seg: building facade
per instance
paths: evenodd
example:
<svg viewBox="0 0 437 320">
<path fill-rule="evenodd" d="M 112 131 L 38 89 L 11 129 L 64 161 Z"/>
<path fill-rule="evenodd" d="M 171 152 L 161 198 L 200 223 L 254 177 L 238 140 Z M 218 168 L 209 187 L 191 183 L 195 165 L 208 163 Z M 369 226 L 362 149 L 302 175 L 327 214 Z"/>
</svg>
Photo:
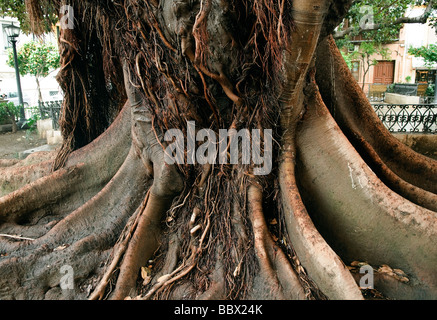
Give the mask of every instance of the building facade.
<svg viewBox="0 0 437 320">
<path fill-rule="evenodd" d="M 363 64 L 366 62 L 356 60 L 352 61 L 352 66 L 351 70 L 358 83 L 363 86 L 366 93 L 369 93 L 373 85 L 387 85 L 395 83 L 424 83 L 433 84 L 436 80 L 436 65 L 429 67 L 425 65 L 423 59 L 415 57 L 407 53 L 410 47 L 419 47 L 437 43 L 437 39 L 436 30 L 428 24 L 405 24 L 399 34 L 399 38 L 391 43 L 384 45 L 384 48 L 388 49 L 388 55 L 384 56 L 377 54 L 372 55 L 369 59 L 377 61 L 376 65 L 371 66 L 364 78 Z M 415 7 L 406 14 L 410 17 L 420 16 L 423 13 L 424 7 Z M 363 40 L 357 39 L 353 42 L 356 51 Z"/>
</svg>

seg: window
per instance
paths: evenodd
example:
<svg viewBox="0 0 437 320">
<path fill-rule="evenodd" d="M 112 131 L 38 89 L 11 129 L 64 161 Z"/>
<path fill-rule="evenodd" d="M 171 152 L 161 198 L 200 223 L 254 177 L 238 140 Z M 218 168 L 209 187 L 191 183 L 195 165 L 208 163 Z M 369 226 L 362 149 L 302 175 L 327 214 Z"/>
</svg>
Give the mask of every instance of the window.
<svg viewBox="0 0 437 320">
<path fill-rule="evenodd" d="M 416 70 L 416 83 L 435 83 L 436 77 L 436 70 Z"/>
<path fill-rule="evenodd" d="M 352 66 L 351 71 L 353 76 L 357 82 L 359 81 L 359 77 L 360 63 L 359 61 L 352 61 Z"/>
</svg>

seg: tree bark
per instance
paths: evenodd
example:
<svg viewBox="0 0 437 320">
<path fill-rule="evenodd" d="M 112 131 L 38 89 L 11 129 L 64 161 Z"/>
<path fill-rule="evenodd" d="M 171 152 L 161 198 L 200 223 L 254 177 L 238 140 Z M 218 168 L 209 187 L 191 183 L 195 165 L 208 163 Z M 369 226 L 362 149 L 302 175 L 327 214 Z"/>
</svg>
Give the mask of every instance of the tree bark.
<svg viewBox="0 0 437 320">
<path fill-rule="evenodd" d="M 93 3 L 73 0 L 76 14 L 85 13 L 74 30 L 63 30 L 61 39 L 62 69 L 60 81 L 67 88 L 62 129 L 66 142 L 58 157 L 37 165 L 0 168 L 9 177 L 0 181 L 3 185 L 20 172 L 36 172 L 25 186 L 15 181 L 11 192 L 0 198 L 0 298 L 5 299 L 315 299 L 363 299 L 358 277 L 350 271 L 352 261 L 366 262 L 376 269 L 387 264 L 392 268 L 391 281 L 381 281 L 383 275 L 376 272 L 376 289 L 389 298 L 435 299 L 437 292 L 434 268 L 436 252 L 435 162 L 413 152 L 396 141 L 377 118 L 343 61 L 330 35 L 350 7 L 351 1 L 219 1 L 212 0 L 192 1 L 166 1 Z M 272 129 L 272 173 L 256 176 L 258 162 L 243 163 L 241 154 L 238 163 L 190 163 L 189 122 L 195 122 L 197 130 L 208 128 L 217 133 L 222 129 Z M 167 163 L 166 153 L 171 142 L 164 138 L 169 129 L 180 129 L 184 139 L 183 163 Z M 103 127 L 120 98 L 127 100 L 112 125 L 95 140 L 95 134 Z M 43 18 L 39 10 L 41 4 L 57 6 L 57 1 L 30 1 L 26 2 L 33 19 Z M 70 276 L 75 288 L 67 289 L 60 271 L 73 270 Z M 229 140 L 222 155 L 229 160 L 232 145 Z M 264 141 L 257 145 L 266 155 L 270 145 Z M 107 110 L 98 97 L 113 103 Z M 91 66 L 82 64 L 85 56 L 95 63 Z M 253 131 L 249 131 L 250 142 L 257 141 Z M 100 129 L 90 128 L 97 123 Z"/>
</svg>

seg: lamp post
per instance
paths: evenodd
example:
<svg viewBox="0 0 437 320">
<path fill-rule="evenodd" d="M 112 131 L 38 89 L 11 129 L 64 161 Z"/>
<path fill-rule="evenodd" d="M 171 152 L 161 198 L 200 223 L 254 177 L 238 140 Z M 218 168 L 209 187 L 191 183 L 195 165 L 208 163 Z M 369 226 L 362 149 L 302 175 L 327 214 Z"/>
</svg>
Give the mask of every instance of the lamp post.
<svg viewBox="0 0 437 320">
<path fill-rule="evenodd" d="M 16 77 L 18 97 L 20 106 L 20 112 L 19 127 L 21 127 L 26 121 L 25 117 L 23 97 L 22 93 L 20 76 L 19 71 L 18 59 L 16 46 L 17 40 L 18 35 L 19 36 L 20 32 L 20 28 L 12 24 L 5 27 L 5 32 L 9 40 L 12 45 L 13 50 L 14 62 Z"/>
</svg>

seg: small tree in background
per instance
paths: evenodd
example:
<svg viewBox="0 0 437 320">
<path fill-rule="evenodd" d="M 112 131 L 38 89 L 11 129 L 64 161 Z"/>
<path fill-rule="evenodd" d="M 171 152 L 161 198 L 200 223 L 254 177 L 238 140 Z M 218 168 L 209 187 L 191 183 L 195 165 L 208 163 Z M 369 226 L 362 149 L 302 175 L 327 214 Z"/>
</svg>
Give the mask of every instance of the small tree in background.
<svg viewBox="0 0 437 320">
<path fill-rule="evenodd" d="M 362 76 L 362 82 L 363 80 L 362 88 L 364 91 L 366 77 L 371 67 L 377 65 L 378 61 L 372 57 L 376 54 L 381 55 L 382 59 L 387 60 L 390 53 L 390 50 L 384 47 L 379 43 L 371 41 L 362 42 L 358 50 L 350 54 L 350 58 L 353 60 L 360 60 L 360 64 L 363 71 Z"/>
<path fill-rule="evenodd" d="M 35 77 L 38 93 L 38 101 L 41 102 L 43 101 L 40 84 L 40 79 L 48 76 L 49 72 L 59 67 L 60 56 L 58 50 L 54 45 L 40 41 L 32 41 L 25 44 L 19 48 L 17 54 L 18 58 L 19 70 L 21 75 L 31 75 Z M 9 50 L 7 65 L 14 67 L 14 59 L 12 50 Z"/>
<path fill-rule="evenodd" d="M 15 106 L 13 102 L 3 102 L 1 103 L 0 104 L 0 122 L 7 121 L 9 120 L 12 124 L 12 133 L 16 133 L 18 129 L 17 127 L 16 120 L 19 116 L 20 114 L 20 110 L 21 106 Z"/>
</svg>

